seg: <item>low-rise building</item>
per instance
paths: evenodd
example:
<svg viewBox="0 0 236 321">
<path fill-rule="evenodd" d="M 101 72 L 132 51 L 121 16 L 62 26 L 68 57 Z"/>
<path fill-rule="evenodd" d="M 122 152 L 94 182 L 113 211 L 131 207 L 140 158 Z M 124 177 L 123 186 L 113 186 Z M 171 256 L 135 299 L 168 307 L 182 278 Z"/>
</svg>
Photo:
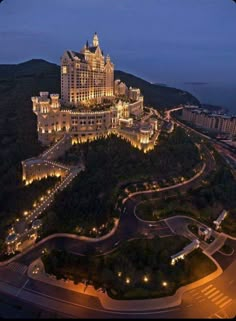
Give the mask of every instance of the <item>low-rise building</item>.
<svg viewBox="0 0 236 321">
<path fill-rule="evenodd" d="M 182 119 L 184 120 L 192 123 L 199 127 L 205 128 L 214 131 L 221 133 L 226 133 L 231 135 L 235 135 L 236 133 L 236 118 L 235 116 L 216 114 L 212 113 L 205 109 L 197 108 L 184 108 L 182 114 Z"/>
<path fill-rule="evenodd" d="M 217 219 L 212 222 L 215 224 L 215 228 L 218 229 L 219 229 L 222 222 L 226 217 L 228 214 L 229 213 L 225 210 L 223 210 Z"/>
<path fill-rule="evenodd" d="M 201 236 L 204 240 L 205 241 L 209 240 L 212 234 L 212 229 L 207 227 L 199 226 L 198 227 L 198 234 L 200 238 Z"/>
<path fill-rule="evenodd" d="M 198 248 L 200 244 L 200 241 L 198 239 L 194 239 L 192 242 L 185 247 L 184 248 L 184 249 L 177 253 L 171 256 L 171 265 L 175 265 L 176 262 L 180 259 L 185 259 L 183 258 L 194 250 Z"/>
</svg>

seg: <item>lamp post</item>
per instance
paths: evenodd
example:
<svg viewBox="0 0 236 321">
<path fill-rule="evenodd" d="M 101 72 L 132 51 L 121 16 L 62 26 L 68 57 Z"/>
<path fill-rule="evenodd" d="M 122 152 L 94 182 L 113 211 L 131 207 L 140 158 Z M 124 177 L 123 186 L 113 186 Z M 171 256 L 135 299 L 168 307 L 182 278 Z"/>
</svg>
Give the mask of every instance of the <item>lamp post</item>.
<svg viewBox="0 0 236 321">
<path fill-rule="evenodd" d="M 131 278 L 127 277 L 125 282 L 127 283 L 125 284 L 130 284 L 130 279 Z"/>
<path fill-rule="evenodd" d="M 145 275 L 143 279 L 146 284 L 149 280 L 149 278 Z"/>
</svg>

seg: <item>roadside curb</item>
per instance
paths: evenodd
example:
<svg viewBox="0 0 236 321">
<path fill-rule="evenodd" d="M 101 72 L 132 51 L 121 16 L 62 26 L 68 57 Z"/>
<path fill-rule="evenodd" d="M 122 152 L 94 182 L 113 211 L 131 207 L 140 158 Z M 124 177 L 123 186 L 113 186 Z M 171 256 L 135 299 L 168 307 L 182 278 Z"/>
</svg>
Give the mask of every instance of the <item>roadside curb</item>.
<svg viewBox="0 0 236 321">
<path fill-rule="evenodd" d="M 184 293 L 198 287 L 203 285 L 211 281 L 221 275 L 223 271 L 220 267 L 217 262 L 216 267 L 217 267 L 216 271 L 205 277 L 201 279 L 187 285 L 179 288 L 174 295 L 151 299 L 137 300 L 116 300 L 111 298 L 105 293 L 99 292 L 90 284 L 86 289 L 84 284 L 82 283 L 75 285 L 73 281 L 69 281 L 57 280 L 54 277 L 46 276 L 43 271 L 36 275 L 32 275 L 32 268 L 36 265 L 37 261 L 40 263 L 41 259 L 37 259 L 31 263 L 28 269 L 27 274 L 29 278 L 60 287 L 83 294 L 93 296 L 98 298 L 100 302 L 104 309 L 112 311 L 128 311 L 132 312 L 136 311 L 138 312 L 142 311 L 157 310 L 175 307 L 181 304 Z"/>
</svg>

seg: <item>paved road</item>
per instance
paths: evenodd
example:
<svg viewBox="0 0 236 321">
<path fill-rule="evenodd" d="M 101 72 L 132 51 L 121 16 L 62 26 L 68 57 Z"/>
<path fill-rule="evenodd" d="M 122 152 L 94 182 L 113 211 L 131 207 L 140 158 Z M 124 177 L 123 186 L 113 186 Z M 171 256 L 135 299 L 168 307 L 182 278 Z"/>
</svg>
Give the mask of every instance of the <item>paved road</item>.
<svg viewBox="0 0 236 321">
<path fill-rule="evenodd" d="M 109 311 L 104 309 L 97 298 L 65 289 L 57 287 L 27 278 L 25 275 L 21 275 L 21 284 L 16 287 L 7 288 L 6 283 L 0 283 L 1 290 L 16 296 L 21 299 L 30 302 L 35 303 L 47 309 L 54 310 L 72 317 L 87 318 L 176 318 L 186 318 L 190 317 L 199 318 L 211 317 L 218 318 L 223 315 L 227 317 L 233 317 L 235 313 L 236 293 L 236 284 L 234 276 L 234 272 L 236 267 L 236 263 L 234 263 L 217 279 L 202 286 L 185 293 L 181 305 L 175 308 L 165 309 L 153 311 L 133 312 L 123 311 Z M 139 304 L 145 304 L 142 300 Z"/>
</svg>

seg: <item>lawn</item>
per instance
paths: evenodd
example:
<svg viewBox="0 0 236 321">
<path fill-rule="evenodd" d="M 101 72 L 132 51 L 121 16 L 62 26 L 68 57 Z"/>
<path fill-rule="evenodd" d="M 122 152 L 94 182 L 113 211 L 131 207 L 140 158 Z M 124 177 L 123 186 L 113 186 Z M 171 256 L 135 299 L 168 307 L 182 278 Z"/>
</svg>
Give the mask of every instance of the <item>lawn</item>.
<svg viewBox="0 0 236 321">
<path fill-rule="evenodd" d="M 216 152 L 216 163 L 217 165 L 216 170 L 211 173 L 205 180 L 205 184 L 195 189 L 189 190 L 186 194 L 182 195 L 179 193 L 171 197 L 163 196 L 158 199 L 150 201 L 147 200 L 139 204 L 136 209 L 136 212 L 139 217 L 145 220 L 157 220 L 176 215 L 183 215 L 190 216 L 208 225 L 212 226 L 213 222 L 220 214 L 223 209 L 228 210 L 229 214 L 223 222 L 221 227 L 223 232 L 228 233 L 233 236 L 236 236 L 236 197 L 235 199 L 236 191 L 236 182 L 230 170 L 227 165 L 220 156 Z"/>
</svg>

